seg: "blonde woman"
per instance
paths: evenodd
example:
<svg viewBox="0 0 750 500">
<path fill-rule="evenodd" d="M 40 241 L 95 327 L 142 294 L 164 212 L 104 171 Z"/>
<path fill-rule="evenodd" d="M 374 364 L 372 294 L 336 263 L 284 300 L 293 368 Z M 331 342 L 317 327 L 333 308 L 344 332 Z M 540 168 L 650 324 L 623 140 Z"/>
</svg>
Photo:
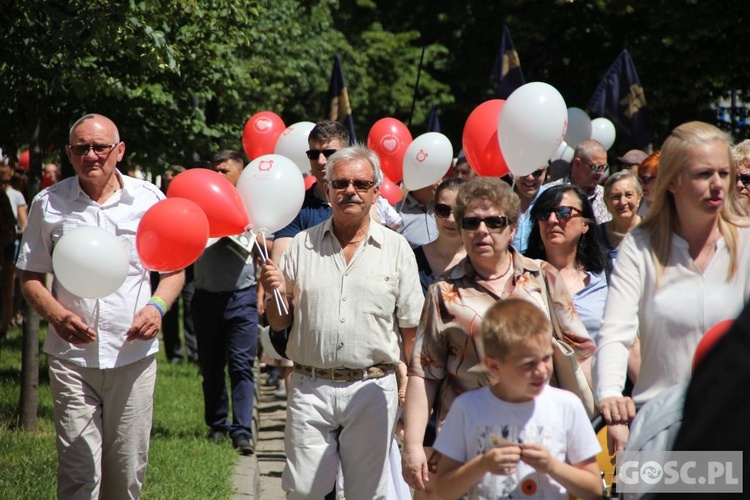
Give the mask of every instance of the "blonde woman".
<svg viewBox="0 0 750 500">
<path fill-rule="evenodd" d="M 663 145 L 653 201 L 645 221 L 623 239 L 611 279 L 609 293 L 593 365 L 595 395 L 611 432 L 611 445 L 617 450 L 623 449 L 627 436 L 627 423 L 635 416 L 635 405 L 643 404 L 662 390 L 682 382 L 690 376 L 692 356 L 702 334 L 719 321 L 736 317 L 750 294 L 750 231 L 742 217 L 737 191 L 733 185 L 736 169 L 730 154 L 730 137 L 714 126 L 700 122 L 690 122 L 675 128 Z M 640 335 L 642 361 L 632 400 L 621 395 L 626 375 L 628 351 L 636 336 L 637 331 Z"/>
</svg>

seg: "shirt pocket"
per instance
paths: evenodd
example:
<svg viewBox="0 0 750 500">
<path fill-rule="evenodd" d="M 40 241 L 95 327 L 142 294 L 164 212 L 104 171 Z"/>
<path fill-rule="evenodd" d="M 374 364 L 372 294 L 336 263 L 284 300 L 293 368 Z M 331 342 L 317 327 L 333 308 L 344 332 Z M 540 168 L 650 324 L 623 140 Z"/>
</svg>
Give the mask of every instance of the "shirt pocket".
<svg viewBox="0 0 750 500">
<path fill-rule="evenodd" d="M 139 221 L 123 221 L 115 223 L 116 236 L 128 253 L 131 266 L 141 267 L 140 260 L 137 250 L 136 243 L 136 237 Z"/>
<path fill-rule="evenodd" d="M 383 317 L 389 317 L 394 314 L 398 292 L 398 279 L 396 275 L 378 270 L 371 270 L 368 274 L 363 308 L 366 313 L 372 314 Z"/>
</svg>

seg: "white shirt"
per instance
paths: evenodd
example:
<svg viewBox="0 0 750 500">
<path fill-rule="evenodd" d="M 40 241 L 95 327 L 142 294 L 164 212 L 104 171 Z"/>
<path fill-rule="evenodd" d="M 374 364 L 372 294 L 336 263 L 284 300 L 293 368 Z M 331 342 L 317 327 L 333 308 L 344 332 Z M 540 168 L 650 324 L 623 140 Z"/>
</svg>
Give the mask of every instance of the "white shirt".
<svg viewBox="0 0 750 500">
<path fill-rule="evenodd" d="M 16 221 L 18 218 L 18 206 L 26 206 L 26 202 L 24 197 L 22 193 L 14 188 L 8 185 L 6 192 L 10 202 Z"/>
<path fill-rule="evenodd" d="M 332 232 L 330 219 L 296 235 L 280 260 L 279 266 L 285 275 L 287 293 L 293 293 L 294 316 L 287 352 L 290 359 L 303 365 L 321 368 L 363 368 L 382 363 L 397 363 L 400 359 L 399 328 L 413 328 L 418 325 L 424 300 L 417 269 L 416 259 L 406 240 L 400 235 L 371 220 L 368 233 L 347 265 L 339 241 Z"/>
<path fill-rule="evenodd" d="M 539 443 L 547 448 L 551 456 L 570 464 L 575 464 L 594 457 L 602 450 L 580 399 L 571 393 L 547 385 L 539 396 L 528 402 L 512 403 L 501 400 L 493 394 L 489 385 L 479 389 L 462 394 L 454 402 L 443 425 L 439 431 L 434 446 L 436 450 L 454 460 L 464 463 L 490 450 L 494 444 L 520 443 Z M 568 494 L 563 486 L 546 474 L 540 473 L 524 462 L 518 462 L 516 473 L 507 476 L 485 473 L 480 481 L 462 498 L 477 499 L 516 498 L 556 499 L 567 500 Z"/>
<path fill-rule="evenodd" d="M 62 339 L 51 325 L 44 344 L 44 351 L 50 355 L 70 361 L 81 366 L 104 369 L 127 365 L 158 351 L 158 338 L 126 342 L 125 335 L 132 323 L 135 313 L 147 303 L 151 294 L 148 274 L 140 261 L 135 244 L 137 228 L 141 218 L 150 207 L 165 197 L 160 190 L 152 184 L 118 174 L 124 188 L 114 193 L 102 206 L 90 199 L 81 188 L 77 176 L 65 179 L 40 192 L 33 200 L 17 263 L 19 269 L 39 273 L 53 273 L 52 256 L 55 243 L 66 233 L 80 226 L 95 226 L 113 233 L 129 248 L 130 266 L 126 280 L 117 292 L 101 299 L 84 299 L 71 294 L 55 279 L 51 292 L 62 305 L 77 315 L 97 333 L 97 340 L 91 343 L 74 345 Z"/>
<path fill-rule="evenodd" d="M 708 329 L 720 321 L 736 318 L 742 310 L 750 291 L 750 228 L 739 228 L 737 271 L 733 278 L 727 281 L 730 258 L 723 238 L 717 242 L 715 253 L 705 271 L 701 273 L 690 256 L 687 242 L 677 235 L 673 236 L 671 253 L 661 281 L 661 287 L 656 288 L 657 275 L 648 235 L 637 227 L 625 237 L 621 245 L 611 278 L 602 327 L 600 331 L 592 371 L 597 402 L 607 397 L 620 396 L 626 377 L 628 349 L 638 331 L 640 335 L 642 363 L 632 397 L 637 404 L 644 403 L 664 389 L 685 381 L 690 377 L 692 360 L 697 344 Z"/>
</svg>

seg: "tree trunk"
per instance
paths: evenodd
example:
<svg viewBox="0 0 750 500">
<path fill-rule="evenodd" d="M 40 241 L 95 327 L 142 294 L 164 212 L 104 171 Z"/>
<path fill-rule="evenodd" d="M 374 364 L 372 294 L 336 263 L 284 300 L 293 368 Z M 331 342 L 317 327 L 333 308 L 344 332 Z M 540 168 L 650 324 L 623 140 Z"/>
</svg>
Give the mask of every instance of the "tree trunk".
<svg viewBox="0 0 750 500">
<path fill-rule="evenodd" d="M 24 316 L 23 329 L 22 361 L 21 374 L 21 386 L 18 410 L 19 426 L 27 432 L 32 432 L 36 429 L 39 380 L 39 332 L 40 316 L 33 308 L 27 305 Z"/>
<path fill-rule="evenodd" d="M 39 330 L 40 316 L 31 306 L 26 305 L 24 316 L 21 376 L 21 384 L 18 410 L 19 426 L 27 432 L 32 432 L 36 429 L 39 381 Z M 41 119 L 39 118 L 32 138 L 30 150 L 30 164 L 32 175 L 41 176 L 42 153 L 40 147 L 41 129 Z M 37 111 L 37 117 L 42 116 Z"/>
</svg>

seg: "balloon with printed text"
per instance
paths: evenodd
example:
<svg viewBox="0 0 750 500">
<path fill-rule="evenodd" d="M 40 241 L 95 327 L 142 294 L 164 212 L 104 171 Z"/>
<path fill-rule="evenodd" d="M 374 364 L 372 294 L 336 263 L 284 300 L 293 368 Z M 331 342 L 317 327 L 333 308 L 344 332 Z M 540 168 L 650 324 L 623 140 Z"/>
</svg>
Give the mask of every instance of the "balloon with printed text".
<svg viewBox="0 0 750 500">
<path fill-rule="evenodd" d="M 448 171 L 452 164 L 453 156 L 453 149 L 449 139 L 443 134 L 436 132 L 428 132 L 416 137 L 407 148 L 403 162 L 403 182 L 406 188 L 411 191 L 417 190 L 439 182 Z"/>
<path fill-rule="evenodd" d="M 273 233 L 285 227 L 294 219 L 302 206 L 305 193 L 305 184 L 302 174 L 293 161 L 284 156 L 273 154 L 268 154 L 255 159 L 246 166 L 239 178 L 237 188 L 251 223 L 253 232 L 265 234 Z"/>
<path fill-rule="evenodd" d="M 407 148 L 412 141 L 412 136 L 405 124 L 395 118 L 385 117 L 375 122 L 368 133 L 367 143 L 367 147 L 377 153 L 380 159 L 381 165 L 381 169 L 385 175 L 398 184 L 403 178 L 403 160 Z"/>
<path fill-rule="evenodd" d="M 278 139 L 286 128 L 282 119 L 275 113 L 268 111 L 262 111 L 251 116 L 244 125 L 242 137 L 242 142 L 244 150 L 248 158 L 252 160 L 260 156 L 273 153 Z"/>
</svg>

